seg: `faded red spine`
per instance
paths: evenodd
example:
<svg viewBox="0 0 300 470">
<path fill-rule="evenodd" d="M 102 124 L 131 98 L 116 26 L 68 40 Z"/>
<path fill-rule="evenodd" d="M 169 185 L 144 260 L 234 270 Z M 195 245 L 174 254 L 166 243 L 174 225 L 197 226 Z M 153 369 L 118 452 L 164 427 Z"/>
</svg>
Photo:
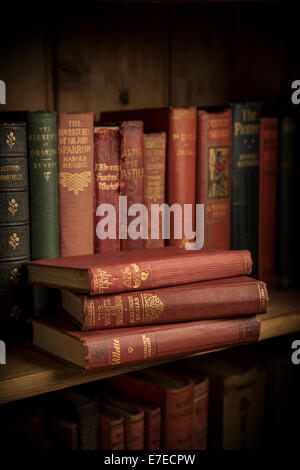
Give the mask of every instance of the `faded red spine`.
<svg viewBox="0 0 300 470">
<path fill-rule="evenodd" d="M 124 450 L 124 418 L 116 418 L 113 420 L 101 415 L 99 416 L 100 422 L 100 450 Z"/>
<path fill-rule="evenodd" d="M 208 403 L 209 383 L 209 379 L 205 378 L 201 383 L 194 385 L 194 403 L 193 444 L 193 449 L 198 450 L 203 450 L 207 449 L 207 436 L 208 414 Z"/>
<path fill-rule="evenodd" d="M 277 175 L 278 137 L 278 118 L 273 117 L 271 118 L 261 118 L 260 145 L 259 189 L 259 222 L 258 273 L 259 277 L 270 286 L 275 286 L 276 282 L 275 267 L 276 222 L 276 197 Z"/>
<path fill-rule="evenodd" d="M 111 252 L 120 250 L 119 230 L 119 202 L 120 158 L 120 133 L 117 127 L 112 128 L 96 127 L 94 130 L 94 156 L 95 176 L 95 228 L 94 232 L 95 240 L 94 247 L 95 253 Z M 108 238 L 102 241 L 97 234 L 97 226 L 101 219 L 96 213 L 97 208 L 101 204 L 111 204 L 114 206 L 116 215 L 116 239 Z"/>
<path fill-rule="evenodd" d="M 211 249 L 230 249 L 230 203 L 231 181 L 232 135 L 232 114 L 230 109 L 222 112 L 212 113 L 201 110 L 198 111 L 198 141 L 197 164 L 198 169 L 197 174 L 197 203 L 201 204 L 205 204 L 205 221 L 204 248 Z"/>
</svg>

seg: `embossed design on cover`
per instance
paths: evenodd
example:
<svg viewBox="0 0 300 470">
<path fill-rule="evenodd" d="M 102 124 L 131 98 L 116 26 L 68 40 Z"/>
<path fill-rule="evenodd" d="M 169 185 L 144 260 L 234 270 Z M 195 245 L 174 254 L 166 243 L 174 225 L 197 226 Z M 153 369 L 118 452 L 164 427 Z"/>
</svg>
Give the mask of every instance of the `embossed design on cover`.
<svg viewBox="0 0 300 470">
<path fill-rule="evenodd" d="M 14 216 L 17 213 L 19 206 L 18 202 L 14 198 L 10 200 L 9 203 L 8 211 Z"/>
<path fill-rule="evenodd" d="M 145 319 L 152 321 L 157 320 L 163 312 L 164 310 L 164 305 L 162 301 L 157 295 L 149 293 L 143 293 L 142 297 L 144 301 L 145 313 Z"/>
<path fill-rule="evenodd" d="M 47 182 L 49 181 L 51 175 L 51 171 L 46 171 L 48 172 L 44 172 L 43 174 Z"/>
<path fill-rule="evenodd" d="M 63 172 L 59 173 L 59 184 L 60 184 L 69 191 L 74 193 L 74 195 L 77 195 L 85 189 L 91 182 L 91 171 L 84 171 L 86 172 L 78 173 L 73 173 Z"/>
<path fill-rule="evenodd" d="M 14 146 L 16 142 L 16 138 L 14 134 L 15 133 L 11 131 L 7 136 L 6 142 L 9 147 L 10 147 L 10 151 L 11 150 L 13 146 Z"/>
<path fill-rule="evenodd" d="M 21 276 L 21 274 L 18 268 L 16 267 L 15 267 L 11 269 L 10 274 L 10 279 L 12 282 L 12 283 L 16 285 L 19 281 Z"/>
<path fill-rule="evenodd" d="M 10 237 L 9 245 L 15 250 L 19 245 L 20 239 L 17 233 L 15 231 Z"/>
<path fill-rule="evenodd" d="M 148 271 L 141 271 L 141 269 L 138 265 L 133 263 L 127 266 L 123 269 L 122 278 L 123 276 L 123 284 L 131 288 L 139 288 L 142 282 L 143 281 L 147 280 L 149 273 Z"/>
<path fill-rule="evenodd" d="M 229 160 L 229 147 L 210 147 L 209 150 L 208 178 L 208 198 L 223 198 L 229 196 L 229 168 L 228 164 Z"/>
</svg>

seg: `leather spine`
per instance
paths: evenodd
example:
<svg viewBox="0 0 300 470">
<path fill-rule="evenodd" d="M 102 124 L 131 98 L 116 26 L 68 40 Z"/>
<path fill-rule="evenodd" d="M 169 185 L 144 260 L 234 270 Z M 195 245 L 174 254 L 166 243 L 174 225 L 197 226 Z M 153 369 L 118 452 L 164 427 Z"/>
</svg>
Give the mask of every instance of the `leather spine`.
<svg viewBox="0 0 300 470">
<path fill-rule="evenodd" d="M 22 265 L 30 260 L 30 239 L 29 216 L 28 185 L 27 150 L 27 131 L 25 122 L 0 122 L 0 129 L 0 297 L 1 319 L 1 339 L 8 339 L 15 340 L 24 336 L 26 315 L 26 297 L 25 288 L 22 282 Z"/>
<path fill-rule="evenodd" d="M 230 249 L 230 204 L 231 182 L 232 148 L 232 113 L 229 108 L 228 110 L 212 113 L 202 110 L 198 110 L 198 145 L 197 162 L 198 166 L 197 177 L 197 203 L 201 204 L 205 204 L 205 219 L 204 248 L 211 249 Z"/>
<path fill-rule="evenodd" d="M 261 103 L 232 103 L 233 126 L 232 137 L 232 182 L 231 205 L 231 249 L 249 249 L 252 255 L 253 263 L 253 277 L 257 276 L 258 234 L 258 204 L 259 182 L 259 150 L 260 128 L 260 115 Z"/>
<path fill-rule="evenodd" d="M 98 222 L 101 220 L 95 215 L 95 247 L 94 251 L 97 253 L 105 252 L 120 251 L 119 229 L 118 231 L 119 210 L 120 173 L 120 133 L 117 127 L 112 128 L 96 127 L 94 130 L 94 154 L 95 176 L 95 212 L 100 204 L 113 204 L 116 215 L 116 238 L 112 239 L 108 238 L 104 240 L 99 239 L 96 231 Z"/>
<path fill-rule="evenodd" d="M 127 208 L 134 204 L 144 204 L 144 153 L 143 130 L 143 122 L 139 121 L 125 121 L 120 125 L 121 141 L 120 185 L 120 196 L 127 196 Z M 143 239 L 139 238 L 135 240 L 131 238 L 129 233 L 128 235 L 128 227 L 130 223 L 136 217 L 128 216 L 128 225 L 126 229 L 127 233 L 127 239 L 121 239 L 121 246 L 122 250 L 133 250 L 143 248 Z"/>
<path fill-rule="evenodd" d="M 193 449 L 200 450 L 207 450 L 207 437 L 208 415 L 208 408 L 209 386 L 209 379 L 206 377 L 202 382 L 198 384 L 194 384 L 194 390 L 193 431 Z"/>
<path fill-rule="evenodd" d="M 260 141 L 259 187 L 259 211 L 258 254 L 258 275 L 260 279 L 267 283 L 269 287 L 276 285 L 275 255 L 276 231 L 276 219 L 277 203 L 276 205 L 277 171 L 278 141 L 278 118 L 273 117 L 271 118 L 261 118 Z"/>
<path fill-rule="evenodd" d="M 67 256 L 93 253 L 94 249 L 94 226 L 93 213 L 94 193 L 93 160 L 94 156 L 93 143 L 93 113 L 79 114 L 64 113 L 60 112 L 58 115 L 58 140 L 59 192 L 60 240 L 60 252 L 61 256 Z"/>
<path fill-rule="evenodd" d="M 144 202 L 148 210 L 148 239 L 144 241 L 144 248 L 151 248 L 160 247 L 164 246 L 164 240 L 162 237 L 162 216 L 160 212 L 159 216 L 159 225 L 155 228 L 158 232 L 158 239 L 151 238 L 151 205 L 155 203 L 159 205 L 165 203 L 165 188 L 166 166 L 166 132 L 158 133 L 144 134 Z"/>
<path fill-rule="evenodd" d="M 100 421 L 100 450 L 124 450 L 124 417 L 114 417 L 108 416 L 100 411 L 99 419 Z"/>
</svg>

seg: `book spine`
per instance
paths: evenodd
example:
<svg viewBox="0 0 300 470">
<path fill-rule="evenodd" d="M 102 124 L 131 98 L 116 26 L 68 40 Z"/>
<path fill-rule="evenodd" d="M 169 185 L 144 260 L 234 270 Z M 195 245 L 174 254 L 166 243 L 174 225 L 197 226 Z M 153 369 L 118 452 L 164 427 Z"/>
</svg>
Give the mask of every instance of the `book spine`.
<svg viewBox="0 0 300 470">
<path fill-rule="evenodd" d="M 27 134 L 25 122 L 9 123 L 1 122 L 0 127 L 0 298 L 1 320 L 1 339 L 9 339 L 13 340 L 24 337 L 26 315 L 26 304 L 25 300 L 28 295 L 26 288 L 22 282 L 22 265 L 30 260 L 30 239 L 29 216 L 28 183 L 27 150 Z"/>
<path fill-rule="evenodd" d="M 284 117 L 280 119 L 279 140 L 279 163 L 278 186 L 278 267 L 279 283 L 281 287 L 291 287 L 295 282 L 296 273 L 295 258 L 295 253 L 297 249 L 295 231 L 296 233 L 296 218 L 294 212 L 294 203 L 297 198 L 296 192 L 297 170 L 297 147 L 296 142 L 297 136 L 295 119 L 291 117 Z"/>
<path fill-rule="evenodd" d="M 124 419 L 117 419 L 113 421 L 107 419 L 103 416 L 100 416 L 100 450 L 124 450 Z"/>
<path fill-rule="evenodd" d="M 193 449 L 198 450 L 207 450 L 207 436 L 208 414 L 208 399 L 209 381 L 207 377 L 201 384 L 194 386 L 195 392 L 194 400 L 193 423 Z"/>
<path fill-rule="evenodd" d="M 159 222 L 156 226 L 153 217 L 151 223 L 151 205 L 155 203 L 159 205 L 165 203 L 165 177 L 166 173 L 165 169 L 166 159 L 166 132 L 158 133 L 144 134 L 144 202 L 148 210 L 148 239 L 144 241 L 144 248 L 155 248 L 164 246 L 164 240 L 162 237 L 162 213 L 159 214 Z M 151 227 L 153 234 L 157 232 L 157 239 L 151 237 Z"/>
<path fill-rule="evenodd" d="M 183 247 L 189 240 L 185 237 L 184 228 L 184 218 L 183 216 L 184 204 L 188 204 L 192 206 L 192 220 L 187 220 L 194 229 L 195 223 L 196 176 L 196 144 L 197 114 L 195 106 L 188 108 L 171 108 L 169 112 L 168 158 L 167 201 L 170 207 L 174 204 L 180 204 L 182 211 L 182 219 L 177 212 L 171 217 L 170 236 L 169 245 Z M 182 235 L 180 239 L 175 238 L 176 235 L 174 229 L 175 224 L 179 227 L 181 223 Z"/>
<path fill-rule="evenodd" d="M 144 413 L 142 412 L 137 415 L 138 416 L 125 418 L 125 446 L 126 450 L 144 450 Z"/>
<path fill-rule="evenodd" d="M 93 400 L 88 403 L 78 406 L 78 410 L 79 442 L 79 450 L 97 450 L 99 447 L 99 421 L 97 411 L 97 406 L 96 401 Z"/>
<path fill-rule="evenodd" d="M 198 169 L 197 173 L 198 177 L 197 184 L 197 203 L 205 205 L 205 219 L 204 248 L 211 249 L 230 249 L 230 204 L 231 182 L 232 150 L 232 113 L 230 109 L 226 111 L 212 114 L 202 110 L 198 111 L 198 153 L 197 157 Z"/>
<path fill-rule="evenodd" d="M 201 252 L 201 258 L 197 252 L 192 252 L 187 256 L 176 256 L 164 259 L 163 262 L 157 258 L 146 260 L 138 264 L 134 263 L 128 264 L 113 264 L 106 270 L 100 267 L 93 267 L 89 268 L 89 274 L 91 286 L 90 291 L 91 295 L 148 289 L 152 288 L 184 284 L 207 280 L 246 275 L 251 273 L 252 263 L 250 252 L 246 250 L 232 251 L 205 251 Z M 180 263 L 180 272 L 178 269 L 178 263 Z"/>
<path fill-rule="evenodd" d="M 58 195 L 57 140 L 57 125 L 55 112 L 39 111 L 34 112 L 28 112 L 28 151 L 30 194 L 30 218 L 31 240 L 31 256 L 33 260 L 42 259 L 55 258 L 59 257 L 59 218 Z M 35 315 L 39 315 L 43 312 L 56 306 L 53 300 L 53 293 L 43 287 L 37 286 L 33 286 L 33 307 Z"/>
<path fill-rule="evenodd" d="M 259 278 L 267 283 L 269 287 L 275 286 L 276 282 L 275 261 L 276 212 L 277 208 L 276 202 L 277 174 L 278 138 L 278 118 L 261 118 L 260 141 L 260 153 L 259 176 L 259 233 L 258 246 L 258 274 Z"/>
<path fill-rule="evenodd" d="M 167 323 L 229 317 L 236 317 L 266 312 L 268 299 L 266 284 L 260 281 L 254 282 L 243 282 L 242 279 L 240 284 L 226 285 L 208 285 L 204 288 L 201 283 L 191 285 L 145 291 L 130 292 L 98 296 L 81 296 L 83 311 L 83 319 L 82 330 L 84 331 L 108 328 L 114 328 L 145 325 L 159 323 Z"/>
<path fill-rule="evenodd" d="M 253 261 L 253 277 L 257 276 L 258 232 L 258 219 L 259 167 L 259 148 L 260 126 L 260 103 L 234 103 L 232 106 L 233 119 L 232 142 L 232 181 L 231 204 L 231 249 L 250 249 Z"/>
<path fill-rule="evenodd" d="M 161 448 L 161 408 L 160 407 L 148 412 L 145 411 L 145 450 L 157 450 Z"/>
<path fill-rule="evenodd" d="M 120 125 L 121 141 L 120 183 L 120 196 L 127 196 L 127 208 L 134 204 L 144 204 L 144 160 L 143 123 L 140 121 L 125 121 Z M 135 240 L 131 238 L 128 232 L 128 227 L 135 217 L 129 215 L 128 220 L 128 225 L 126 229 L 127 233 L 127 238 L 121 240 L 121 250 L 131 250 L 143 248 L 143 239 L 139 238 Z"/>
<path fill-rule="evenodd" d="M 190 353 L 212 350 L 218 348 L 254 342 L 259 339 L 260 329 L 260 318 L 255 316 L 242 319 L 212 320 L 193 322 L 187 322 L 179 325 L 160 325 L 156 330 L 152 327 L 145 327 L 138 333 L 135 328 L 133 332 L 122 330 L 124 334 L 120 334 L 120 329 L 106 336 L 103 340 L 99 338 L 88 340 L 82 339 L 85 351 L 85 368 L 89 370 L 97 370 L 159 359 L 170 358 Z"/>
<path fill-rule="evenodd" d="M 119 218 L 120 163 L 120 136 L 119 129 L 99 128 L 94 128 L 94 154 L 95 176 L 95 211 L 100 204 L 111 204 L 114 206 L 116 218 L 116 231 L 114 239 L 110 238 L 101 240 L 98 235 L 98 230 L 100 230 L 100 225 L 98 226 L 100 220 L 95 213 L 95 244 L 94 249 L 95 253 L 99 253 L 115 251 L 120 251 L 119 226 L 118 222 Z M 104 228 L 101 232 L 104 233 Z"/>
<path fill-rule="evenodd" d="M 58 135 L 59 197 L 60 235 L 60 256 L 68 256 L 86 254 L 91 254 L 94 250 L 94 240 L 93 231 L 94 227 L 93 214 L 94 192 L 93 163 L 93 113 L 79 114 L 60 113 L 58 115 Z"/>
</svg>

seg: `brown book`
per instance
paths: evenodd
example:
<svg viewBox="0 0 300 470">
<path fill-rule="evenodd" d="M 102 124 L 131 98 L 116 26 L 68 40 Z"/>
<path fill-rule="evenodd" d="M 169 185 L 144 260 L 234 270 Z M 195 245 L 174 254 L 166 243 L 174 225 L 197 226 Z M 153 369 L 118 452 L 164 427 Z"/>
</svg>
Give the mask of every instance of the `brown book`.
<svg viewBox="0 0 300 470">
<path fill-rule="evenodd" d="M 260 318 L 255 316 L 233 319 L 204 320 L 191 322 L 138 327 L 123 328 L 82 332 L 77 329 L 72 322 L 61 316 L 54 316 L 46 318 L 32 320 L 33 328 L 33 345 L 57 357 L 80 366 L 88 370 L 97 370 L 160 359 L 174 358 L 188 354 L 255 342 L 259 339 L 260 331 Z"/>
<path fill-rule="evenodd" d="M 62 417 L 56 416 L 51 416 L 49 419 L 49 428 L 51 443 L 51 448 L 55 449 L 66 450 L 78 450 L 78 427 L 77 423 L 73 422 Z"/>
<path fill-rule="evenodd" d="M 58 151 L 59 183 L 59 207 L 60 229 L 60 252 L 61 256 L 67 256 L 89 254 L 94 252 L 94 226 L 93 215 L 94 183 L 93 172 L 94 168 L 93 161 L 94 156 L 93 123 L 94 113 L 83 113 L 75 114 L 58 112 Z"/>
<path fill-rule="evenodd" d="M 158 108 L 134 110 L 110 111 L 101 113 L 101 121 L 124 120 L 138 119 L 144 122 L 144 130 L 146 133 L 159 132 L 167 132 L 167 203 L 171 206 L 175 203 L 180 204 L 183 210 L 184 204 L 192 204 L 192 209 L 191 218 L 194 223 L 195 211 L 196 181 L 196 139 L 197 113 L 195 107 L 183 108 L 175 108 L 168 107 L 164 108 Z M 174 236 L 173 223 L 174 217 L 171 220 L 171 237 L 169 241 L 170 245 L 184 247 L 188 240 L 184 236 L 184 225 L 182 222 L 182 238 L 177 240 Z M 179 216 L 176 213 L 175 217 L 179 220 Z"/>
<path fill-rule="evenodd" d="M 162 230 L 162 213 L 159 214 L 159 224 L 154 227 L 155 219 L 152 218 L 152 223 L 151 220 L 151 205 L 154 204 L 159 205 L 165 203 L 165 188 L 166 166 L 166 132 L 158 133 L 144 134 L 144 203 L 148 210 L 148 239 L 144 241 L 144 248 L 154 248 L 164 246 L 164 242 Z M 151 226 L 152 228 L 153 235 L 157 233 L 157 238 L 151 238 Z"/>
<path fill-rule="evenodd" d="M 115 238 L 100 239 L 101 234 L 105 234 L 105 225 L 103 228 L 99 215 L 106 216 L 106 212 L 98 214 L 97 211 L 98 207 L 102 204 L 111 204 L 115 207 L 116 221 L 119 221 L 119 202 L 120 180 L 120 133 L 118 127 L 94 127 L 94 156 L 95 178 L 95 231 L 94 229 L 95 240 L 94 249 L 95 253 L 111 252 L 120 250 L 119 227 L 117 222 L 116 227 Z"/>
<path fill-rule="evenodd" d="M 121 144 L 120 180 L 120 196 L 127 196 L 127 206 L 126 210 L 120 209 L 121 215 L 127 216 L 127 212 L 132 204 L 144 204 L 144 144 L 143 123 L 140 121 L 127 121 L 120 124 Z M 122 250 L 134 250 L 143 248 L 143 238 L 132 239 L 128 230 L 130 223 L 136 218 L 133 216 L 128 216 L 127 222 L 128 224 L 126 229 L 127 233 L 127 238 L 121 238 L 121 246 Z M 122 221 L 120 228 L 122 230 Z"/>
<path fill-rule="evenodd" d="M 137 398 L 142 397 L 160 406 L 162 411 L 162 448 L 166 450 L 171 450 L 192 449 L 192 443 L 193 400 L 193 384 L 178 380 L 170 377 L 166 377 L 155 369 L 149 369 L 142 372 L 137 372 L 132 374 L 120 375 L 107 380 L 109 384 L 113 384 L 114 388 L 120 393 L 129 393 Z"/>
<path fill-rule="evenodd" d="M 232 113 L 230 109 L 220 111 L 214 111 L 198 110 L 198 128 L 197 173 L 197 204 L 205 204 L 205 217 L 204 248 L 211 249 L 230 249 L 230 203 L 231 181 L 232 135 Z"/>
<path fill-rule="evenodd" d="M 124 448 L 127 450 L 144 450 L 144 412 L 138 407 L 122 398 L 118 398 L 109 394 L 101 393 L 99 395 L 100 407 L 123 417 L 124 421 L 124 432 L 125 440 Z"/>
<path fill-rule="evenodd" d="M 208 319 L 239 317 L 251 314 L 259 314 L 267 311 L 268 293 L 265 283 L 246 277 L 236 277 L 215 280 L 150 290 L 93 296 L 86 296 L 63 290 L 61 293 L 63 310 L 79 325 L 80 329 L 84 331 L 140 325 L 169 323 Z"/>
<path fill-rule="evenodd" d="M 257 436 L 261 434 L 262 419 L 256 419 L 262 416 L 262 411 L 264 408 L 264 392 L 265 374 L 256 366 L 245 364 L 235 362 L 224 358 L 218 354 L 184 360 L 178 363 L 179 367 L 195 370 L 208 376 L 210 380 L 208 433 L 208 449 L 215 449 L 231 450 L 242 449 L 252 449 L 256 447 L 257 440 Z"/>
<path fill-rule="evenodd" d="M 106 408 L 104 404 L 100 404 L 99 407 L 100 436 L 100 450 L 124 450 L 124 417 L 119 414 L 118 413 Z"/>
<path fill-rule="evenodd" d="M 113 257 L 108 253 L 83 256 L 60 258 L 49 260 L 32 261 L 26 265 L 28 269 L 28 281 L 32 283 L 68 289 L 95 295 L 137 290 L 191 283 L 201 281 L 245 275 L 251 273 L 252 263 L 250 252 L 246 250 L 236 251 L 221 251 L 186 250 L 175 247 L 165 247 L 161 248 L 136 250 L 123 252 L 116 252 Z"/>
</svg>

